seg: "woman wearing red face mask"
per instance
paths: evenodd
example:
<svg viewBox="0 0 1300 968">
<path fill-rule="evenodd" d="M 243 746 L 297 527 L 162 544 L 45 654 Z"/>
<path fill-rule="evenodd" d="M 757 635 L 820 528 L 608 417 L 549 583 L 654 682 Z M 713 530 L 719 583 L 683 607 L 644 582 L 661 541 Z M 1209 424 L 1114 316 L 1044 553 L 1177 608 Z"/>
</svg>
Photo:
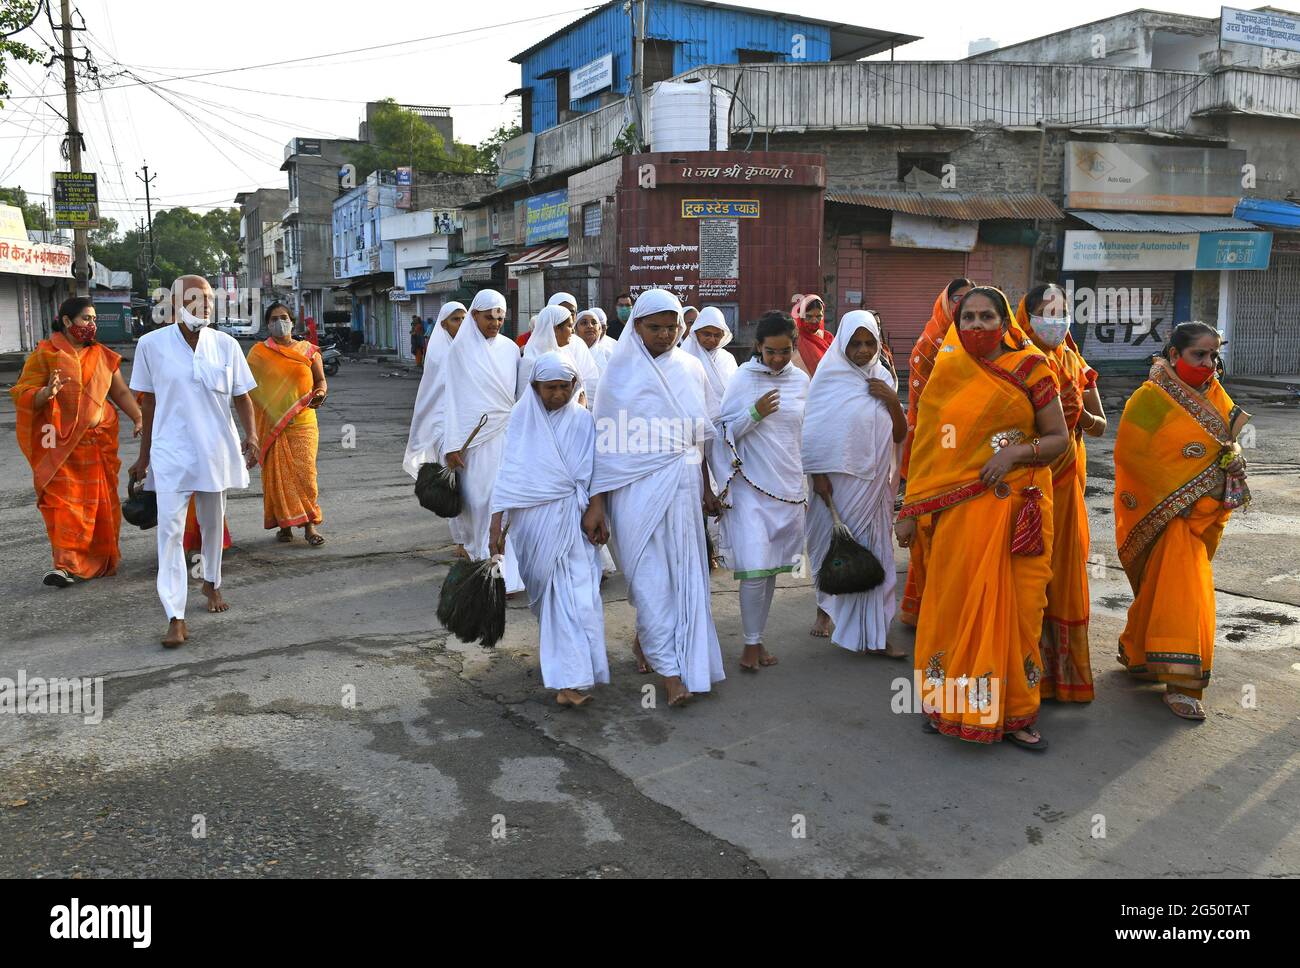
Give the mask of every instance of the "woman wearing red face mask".
<svg viewBox="0 0 1300 968">
<path fill-rule="evenodd" d="M 899 544 L 908 548 L 915 539 L 919 519 L 926 519 L 930 563 L 917 623 L 915 654 L 926 728 L 976 742 L 1007 740 L 1030 750 L 1043 751 L 1047 743 L 1036 730 L 1042 665 L 1038 647 L 1052 566 L 1052 501 L 1049 466 L 1069 444 L 1055 377 L 1045 358 L 1015 322 L 1004 293 L 991 287 L 975 287 L 958 302 L 954 325 L 945 335 L 919 405 L 904 503 L 895 529 Z"/>
<path fill-rule="evenodd" d="M 1156 359 L 1147 382 L 1129 398 L 1121 419 L 1114 450 L 1116 536 L 1120 558 L 1135 595 L 1120 642 L 1119 660 L 1133 676 L 1166 683 L 1165 702 L 1178 717 L 1198 721 L 1206 718 L 1201 698 L 1212 671 L 1215 629 L 1215 593 L 1211 564 L 1230 513 L 1250 501 L 1244 477 L 1245 464 L 1237 438 L 1251 417 L 1235 405 L 1215 376 L 1221 338 L 1216 330 L 1203 322 L 1185 322 L 1175 327 L 1164 355 Z"/>
<path fill-rule="evenodd" d="M 91 299 L 77 296 L 63 302 L 50 339 L 42 341 L 28 358 L 19 381 L 9 390 L 16 406 L 18 444 L 32 466 L 33 483 L 53 551 L 53 569 L 45 574 L 43 584 L 60 588 L 71 586 L 76 578 L 87 579 L 115 574 L 119 558 L 120 507 L 117 484 L 120 461 L 118 454 L 118 408 L 132 421 L 134 434 L 139 437 L 143 426 L 140 409 L 119 372 L 120 355 L 96 342 L 96 314 Z"/>
<path fill-rule="evenodd" d="M 796 324 L 798 333 L 798 354 L 794 361 L 797 368 L 803 370 L 810 378 L 815 372 L 818 364 L 833 342 L 833 335 L 825 329 L 825 304 L 820 296 L 798 294 L 793 297 L 791 314 Z"/>
</svg>

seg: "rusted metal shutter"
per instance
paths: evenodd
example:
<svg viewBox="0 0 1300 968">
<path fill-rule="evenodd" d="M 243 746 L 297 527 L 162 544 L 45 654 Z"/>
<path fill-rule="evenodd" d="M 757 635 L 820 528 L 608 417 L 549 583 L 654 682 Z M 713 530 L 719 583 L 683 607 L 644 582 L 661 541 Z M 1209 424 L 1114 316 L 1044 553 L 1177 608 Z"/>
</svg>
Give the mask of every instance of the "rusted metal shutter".
<svg viewBox="0 0 1300 968">
<path fill-rule="evenodd" d="M 888 251 L 866 251 L 864 307 L 878 314 L 899 369 L 906 369 L 907 357 L 929 318 L 936 297 L 953 279 L 966 274 L 966 257 L 964 253 L 933 251 L 896 252 Z"/>
<path fill-rule="evenodd" d="M 1300 303 L 1300 254 L 1286 254 L 1274 252 L 1268 271 L 1234 271 L 1231 340 L 1227 349 L 1230 360 L 1229 374 L 1239 376 L 1288 375 L 1300 373 L 1300 315 L 1294 311 Z"/>
<path fill-rule="evenodd" d="M 1075 292 L 1076 335 L 1082 355 L 1094 366 L 1101 362 L 1124 365 L 1124 371 L 1140 371 L 1153 355 L 1160 353 L 1168 339 L 1173 325 L 1175 275 L 1171 272 L 1112 272 L 1098 274 L 1095 291 L 1090 294 L 1078 287 Z"/>
</svg>

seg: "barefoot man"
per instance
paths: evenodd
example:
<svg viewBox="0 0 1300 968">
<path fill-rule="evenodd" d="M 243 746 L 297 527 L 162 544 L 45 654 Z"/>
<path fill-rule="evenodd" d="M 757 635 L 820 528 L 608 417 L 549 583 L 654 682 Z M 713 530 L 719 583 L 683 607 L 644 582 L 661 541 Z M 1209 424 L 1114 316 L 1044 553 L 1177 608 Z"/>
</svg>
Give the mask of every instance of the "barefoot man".
<svg viewBox="0 0 1300 968">
<path fill-rule="evenodd" d="M 192 496 L 202 535 L 202 589 L 210 613 L 228 609 L 220 591 L 225 490 L 249 487 L 249 470 L 256 462 L 259 447 L 252 403 L 248 394 L 256 385 L 236 339 L 207 325 L 214 315 L 213 290 L 201 276 L 179 277 L 172 286 L 171 308 L 178 321 L 144 335 L 137 344 L 130 387 L 142 393 L 143 433 L 139 458 L 129 471 L 132 479 L 144 478 L 146 489 L 157 492 L 158 592 L 170 623 L 161 644 L 173 649 L 187 640 L 185 612 L 189 574 L 183 544 L 187 508 Z M 237 413 L 245 433 L 242 451 L 232 415 Z"/>
</svg>

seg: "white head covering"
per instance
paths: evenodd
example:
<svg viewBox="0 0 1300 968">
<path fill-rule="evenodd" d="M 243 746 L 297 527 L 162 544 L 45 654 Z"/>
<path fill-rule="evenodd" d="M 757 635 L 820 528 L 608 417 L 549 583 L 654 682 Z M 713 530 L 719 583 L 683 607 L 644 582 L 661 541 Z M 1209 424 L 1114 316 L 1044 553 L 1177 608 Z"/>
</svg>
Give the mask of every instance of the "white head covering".
<svg viewBox="0 0 1300 968">
<path fill-rule="evenodd" d="M 595 315 L 599 324 L 602 328 L 602 331 L 606 330 L 608 325 L 607 316 L 604 310 L 599 307 L 593 307 L 587 311 Z"/>
<path fill-rule="evenodd" d="M 547 306 L 550 307 L 558 306 L 565 302 L 577 307 L 578 303 L 577 299 L 570 293 L 560 292 L 553 295 L 548 301 Z"/>
<path fill-rule="evenodd" d="M 498 335 L 490 341 L 485 338 L 474 320 L 470 317 L 459 329 L 444 362 L 443 421 L 445 435 L 442 445 L 443 455 L 459 450 L 485 415 L 488 421 L 475 437 L 472 446 L 476 448 L 503 433 L 514 403 L 518 348 L 511 340 Z M 498 292 L 486 288 L 476 295 L 469 308 L 470 312 L 506 308 L 505 298 Z"/>
<path fill-rule="evenodd" d="M 568 356 L 560 352 L 552 351 L 538 357 L 535 363 L 532 376 L 533 382 L 545 382 L 576 379 L 579 375 L 577 370 Z"/>
<path fill-rule="evenodd" d="M 699 363 L 675 347 L 653 358 L 640 337 L 635 324 L 640 318 L 666 311 L 676 312 L 680 328 L 681 305 L 676 296 L 665 289 L 651 289 L 640 294 L 603 375 L 594 410 L 598 427 L 628 426 L 632 418 L 649 421 L 659 417 L 672 431 L 658 436 L 653 444 L 646 435 L 631 435 L 606 452 L 598 448 L 593 488 L 598 493 L 621 487 L 651 474 L 682 458 L 695 445 L 714 439 L 719 403 Z"/>
<path fill-rule="evenodd" d="M 708 306 L 701 310 L 681 348 L 701 362 L 716 394 L 721 398 L 737 368 L 737 363 L 733 355 L 723 349 L 733 340 L 733 335 L 721 310 L 713 306 Z M 724 336 L 715 350 L 705 350 L 698 342 L 696 334 L 699 329 L 709 327 L 721 330 Z"/>
<path fill-rule="evenodd" d="M 415 402 L 403 467 L 413 478 L 417 478 L 421 464 L 441 461 L 443 415 L 442 411 L 444 360 L 452 345 L 452 336 L 442 324 L 448 316 L 458 310 L 465 311 L 463 304 L 452 301 L 444 304 L 440 310 L 433 331 L 427 341 L 422 375 Z"/>
<path fill-rule="evenodd" d="M 591 387 L 589 394 L 594 400 L 594 389 L 600 377 L 600 368 L 585 343 L 575 334 L 564 347 L 559 346 L 554 328 L 569 321 L 570 315 L 566 308 L 556 305 L 544 308 L 537 316 L 537 323 L 524 348 L 523 357 L 520 361 L 516 390 L 516 396 L 522 396 L 528 384 L 536 378 L 531 375 L 537 359 L 546 354 L 554 352 L 562 353 L 570 359 L 580 379 L 580 386 L 584 388 Z M 588 406 L 594 401 L 589 399 Z"/>
<path fill-rule="evenodd" d="M 879 379 L 896 388 L 895 378 L 881 360 L 880 351 L 866 366 L 858 367 L 847 358 L 846 350 L 855 333 L 864 328 L 871 332 L 879 345 L 881 341 L 878 321 L 871 311 L 857 310 L 848 313 L 840 320 L 833 343 L 822 359 L 812 380 L 805 409 L 805 420 L 802 439 L 802 458 L 805 473 L 846 473 L 868 481 L 891 472 L 890 456 L 893 452 L 893 420 L 884 404 L 869 394 L 868 380 Z"/>
</svg>

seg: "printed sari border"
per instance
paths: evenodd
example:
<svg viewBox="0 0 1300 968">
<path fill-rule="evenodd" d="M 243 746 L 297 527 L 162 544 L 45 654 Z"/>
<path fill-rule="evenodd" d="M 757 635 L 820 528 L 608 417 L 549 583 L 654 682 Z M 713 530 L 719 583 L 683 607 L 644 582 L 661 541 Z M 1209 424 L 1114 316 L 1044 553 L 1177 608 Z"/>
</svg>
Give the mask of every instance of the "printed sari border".
<svg viewBox="0 0 1300 968">
<path fill-rule="evenodd" d="M 267 440 L 263 442 L 259 457 L 259 461 L 263 463 L 271 447 L 293 419 L 307 407 L 313 395 L 314 390 L 305 394 L 294 403 L 271 429 L 268 433 Z"/>
<path fill-rule="evenodd" d="M 1160 502 L 1134 527 L 1118 550 L 1123 567 L 1131 573 L 1134 564 L 1144 556 L 1170 522 L 1183 511 L 1191 507 L 1202 497 L 1217 490 L 1217 478 L 1224 473 L 1214 462 Z"/>
<path fill-rule="evenodd" d="M 975 481 L 939 495 L 903 507 L 898 514 L 898 518 L 918 517 L 948 509 L 960 503 L 978 496 L 989 490 L 988 485 L 981 481 Z"/>
</svg>

